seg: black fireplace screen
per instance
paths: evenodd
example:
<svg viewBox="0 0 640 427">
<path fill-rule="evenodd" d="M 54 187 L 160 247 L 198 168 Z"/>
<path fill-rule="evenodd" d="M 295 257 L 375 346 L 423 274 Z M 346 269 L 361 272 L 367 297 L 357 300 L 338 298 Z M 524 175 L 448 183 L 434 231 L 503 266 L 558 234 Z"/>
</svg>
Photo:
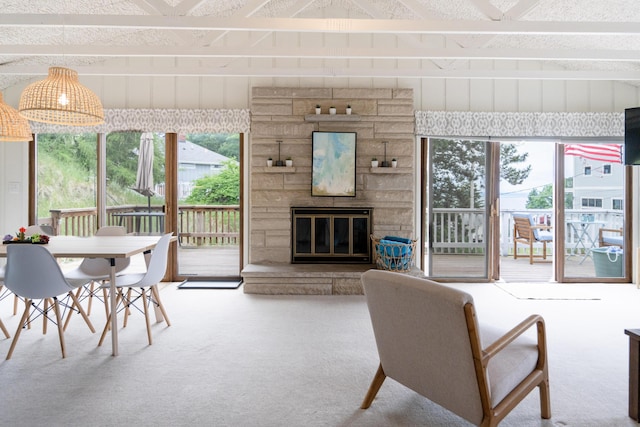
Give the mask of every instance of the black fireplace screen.
<svg viewBox="0 0 640 427">
<path fill-rule="evenodd" d="M 370 233 L 372 208 L 292 208 L 292 263 L 371 263 L 371 254 Z"/>
</svg>

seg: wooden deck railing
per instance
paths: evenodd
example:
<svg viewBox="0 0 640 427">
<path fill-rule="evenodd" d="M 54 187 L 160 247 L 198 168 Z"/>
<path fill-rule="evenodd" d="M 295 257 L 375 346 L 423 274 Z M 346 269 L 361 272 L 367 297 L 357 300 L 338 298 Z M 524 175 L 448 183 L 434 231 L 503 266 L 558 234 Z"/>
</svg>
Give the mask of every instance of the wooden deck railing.
<svg viewBox="0 0 640 427">
<path fill-rule="evenodd" d="M 240 212 L 238 205 L 183 205 L 179 206 L 178 229 L 180 244 L 184 246 L 233 245 L 239 244 Z M 448 254 L 467 253 L 482 253 L 485 246 L 485 215 L 483 209 L 434 209 L 434 223 L 432 227 L 432 249 L 435 253 Z M 95 208 L 51 210 L 51 218 L 40 219 L 39 224 L 52 226 L 55 235 L 91 236 L 97 228 L 97 212 Z M 599 221 L 606 224 L 605 228 L 619 228 L 623 226 L 622 211 L 606 210 L 585 211 L 581 210 L 566 210 L 565 221 L 579 220 L 587 213 L 591 221 Z M 512 210 L 502 210 L 500 214 L 500 246 L 502 255 L 508 255 L 513 251 L 512 236 Z M 119 225 L 122 221 L 116 214 L 131 212 L 148 212 L 148 206 L 132 205 L 108 207 L 106 223 L 110 225 Z M 158 217 L 139 216 L 140 227 L 130 218 L 123 222 L 129 232 L 148 233 L 150 229 L 157 233 L 159 226 L 152 221 L 158 221 Z M 565 237 L 565 249 L 571 250 L 577 246 L 576 238 L 585 238 L 566 230 Z M 526 210 L 537 220 L 551 218 L 552 210 Z M 588 229 L 590 239 L 597 239 L 597 228 Z M 163 212 L 163 206 L 151 206 L 151 212 Z"/>
<path fill-rule="evenodd" d="M 181 245 L 186 246 L 220 245 L 227 244 L 235 245 L 239 243 L 240 215 L 239 205 L 183 205 L 179 207 L 178 228 L 178 234 Z M 38 224 L 51 226 L 55 235 L 92 236 L 97 228 L 97 208 L 76 208 L 68 209 L 50 210 L 51 218 L 40 218 Z M 164 224 L 163 217 L 148 217 L 143 215 L 134 219 L 127 217 L 124 221 L 116 214 L 135 212 L 149 212 L 148 206 L 130 205 L 125 205 L 114 207 L 107 207 L 106 225 L 122 225 L 127 227 L 127 232 L 147 233 L 151 231 L 156 232 L 159 227 L 154 221 Z M 151 212 L 163 212 L 163 206 L 151 206 Z"/>
</svg>

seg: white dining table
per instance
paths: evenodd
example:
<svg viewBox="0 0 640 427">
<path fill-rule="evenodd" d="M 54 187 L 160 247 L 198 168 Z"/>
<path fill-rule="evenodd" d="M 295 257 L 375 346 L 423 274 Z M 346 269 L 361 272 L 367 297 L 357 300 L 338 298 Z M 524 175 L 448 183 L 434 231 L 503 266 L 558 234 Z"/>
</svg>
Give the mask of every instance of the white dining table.
<svg viewBox="0 0 640 427">
<path fill-rule="evenodd" d="M 111 265 L 110 280 L 110 312 L 115 314 L 116 302 L 116 276 L 115 259 L 120 258 L 128 258 L 138 254 L 151 251 L 157 244 L 161 236 L 148 236 L 128 235 L 124 236 L 96 236 L 86 237 L 64 236 L 50 236 L 49 244 L 43 245 L 56 258 L 105 258 L 109 260 Z M 112 314 L 111 318 L 112 356 L 118 356 L 117 316 Z M 7 243 L 0 246 L 0 257 L 6 257 Z"/>
</svg>

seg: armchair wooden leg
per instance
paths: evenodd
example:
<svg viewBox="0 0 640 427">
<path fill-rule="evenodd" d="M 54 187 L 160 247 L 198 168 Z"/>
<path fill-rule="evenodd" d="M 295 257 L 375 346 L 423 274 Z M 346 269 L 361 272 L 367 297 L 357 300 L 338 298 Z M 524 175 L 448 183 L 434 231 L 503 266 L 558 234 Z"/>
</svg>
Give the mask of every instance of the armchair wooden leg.
<svg viewBox="0 0 640 427">
<path fill-rule="evenodd" d="M 533 243 L 532 239 L 530 239 L 529 246 L 529 253 L 530 263 L 531 265 L 534 263 L 533 259 L 534 255 L 533 250 Z"/>
<path fill-rule="evenodd" d="M 550 395 L 548 378 L 539 385 L 540 394 L 541 414 L 542 419 L 551 419 Z"/>
<path fill-rule="evenodd" d="M 381 364 L 380 364 L 368 391 L 361 405 L 361 409 L 365 409 L 369 408 L 386 377 L 386 375 L 383 370 Z"/>
</svg>

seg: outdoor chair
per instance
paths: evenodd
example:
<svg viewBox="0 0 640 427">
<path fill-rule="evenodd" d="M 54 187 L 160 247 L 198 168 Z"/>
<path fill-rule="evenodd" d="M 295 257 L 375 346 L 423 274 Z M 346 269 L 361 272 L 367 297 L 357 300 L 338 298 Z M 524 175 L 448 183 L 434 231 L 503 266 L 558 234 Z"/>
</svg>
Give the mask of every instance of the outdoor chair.
<svg viewBox="0 0 640 427">
<path fill-rule="evenodd" d="M 47 319 L 57 325 L 62 354 L 62 358 L 66 357 L 66 352 L 64 340 L 64 332 L 62 328 L 62 316 L 60 312 L 60 305 L 70 309 L 77 308 L 91 331 L 96 331 L 73 293 L 74 288 L 66 281 L 58 263 L 48 250 L 42 246 L 30 244 L 12 244 L 7 247 L 7 260 L 4 283 L 7 288 L 25 300 L 25 309 L 19 323 L 7 355 L 6 360 L 11 358 L 21 332 L 25 326 L 29 325 L 36 317 L 43 316 L 43 333 L 46 333 Z M 55 315 L 54 319 L 50 318 L 52 310 Z M 68 304 L 69 299 L 73 301 L 72 305 Z M 59 302 L 58 296 L 64 296 Z M 41 300 L 37 303 L 33 300 Z"/>
<path fill-rule="evenodd" d="M 531 315 L 510 330 L 505 331 L 480 323 L 477 318 L 472 296 L 465 292 L 424 279 L 401 273 L 370 269 L 361 276 L 380 361 L 378 369 L 361 406 L 365 410 L 371 405 L 385 378 L 389 377 L 477 426 L 495 426 L 532 391 L 538 386 L 540 395 L 541 417 L 547 419 L 551 417 L 545 328 L 544 319 L 538 315 Z M 537 339 L 527 335 L 533 331 L 537 331 Z"/>
<path fill-rule="evenodd" d="M 110 312 L 98 345 L 101 346 L 105 338 L 111 322 L 111 316 L 116 315 L 120 311 L 125 310 L 123 327 L 127 327 L 127 321 L 131 308 L 135 308 L 144 313 L 145 318 L 149 345 L 152 345 L 151 324 L 149 314 L 149 305 L 152 304 L 159 309 L 167 326 L 171 326 L 164 307 L 161 301 L 157 285 L 163 278 L 167 269 L 169 245 L 173 233 L 168 233 L 161 237 L 151 255 L 146 273 L 130 273 L 117 276 L 115 286 L 117 288 L 116 309 Z M 107 282 L 100 287 L 107 288 L 111 285 Z M 142 309 L 136 306 L 137 301 L 141 303 Z M 126 293 L 122 290 L 126 288 Z"/>
<path fill-rule="evenodd" d="M 91 314 L 92 304 L 94 297 L 100 300 L 98 290 L 102 291 L 102 301 L 105 309 L 105 313 L 108 318 L 109 313 L 109 309 L 107 301 L 107 288 L 96 286 L 96 282 L 104 283 L 109 279 L 111 270 L 110 260 L 103 258 L 85 258 L 78 267 L 64 273 L 65 277 L 70 284 L 77 288 L 76 295 L 79 302 L 88 299 L 86 312 L 88 316 Z M 119 226 L 105 226 L 98 229 L 95 234 L 97 236 L 122 236 L 126 235 L 126 228 Z M 131 258 L 119 258 L 115 260 L 116 273 L 120 273 L 130 265 Z M 64 323 L 64 330 L 66 330 L 73 311 L 70 311 Z"/>
<path fill-rule="evenodd" d="M 530 264 L 534 264 L 534 258 L 541 258 L 546 260 L 547 256 L 547 243 L 553 242 L 553 234 L 549 231 L 553 227 L 545 225 L 540 225 L 536 224 L 532 216 L 527 214 L 512 214 L 514 227 L 513 230 L 514 255 L 514 259 L 518 259 L 518 243 L 526 244 L 529 248 L 529 256 Z M 534 244 L 542 243 L 542 255 L 534 255 Z"/>
<path fill-rule="evenodd" d="M 623 248 L 624 245 L 623 238 L 623 228 L 618 229 L 600 228 L 598 233 L 599 239 L 599 247 L 616 246 Z"/>
</svg>

